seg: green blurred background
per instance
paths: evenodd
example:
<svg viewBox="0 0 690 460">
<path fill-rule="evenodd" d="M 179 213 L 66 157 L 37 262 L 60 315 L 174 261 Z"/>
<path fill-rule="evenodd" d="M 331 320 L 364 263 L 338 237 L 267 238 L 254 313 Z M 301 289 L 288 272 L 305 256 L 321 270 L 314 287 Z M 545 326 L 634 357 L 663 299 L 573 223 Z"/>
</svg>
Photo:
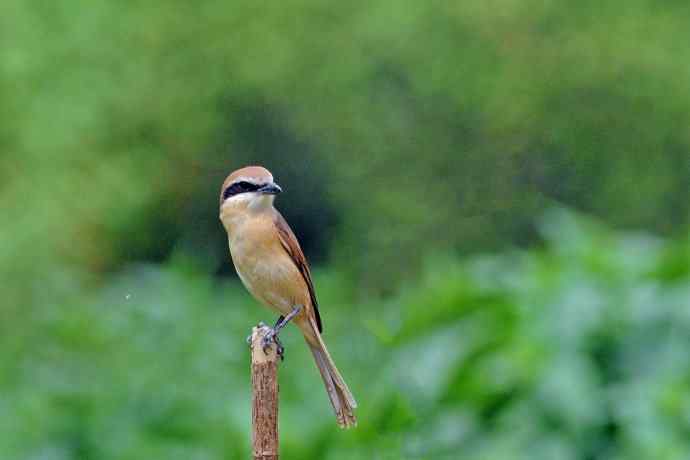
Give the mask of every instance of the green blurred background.
<svg viewBox="0 0 690 460">
<path fill-rule="evenodd" d="M 229 261 L 226 236 L 218 218 L 218 190 L 227 172 L 247 164 L 265 164 L 287 192 L 276 200 L 313 263 L 327 343 L 360 403 L 358 429 L 345 432 L 337 429 L 315 366 L 295 329 L 283 333 L 288 357 L 281 369 L 281 451 L 284 459 L 686 459 L 690 457 L 690 46 L 690 4 L 685 1 L 349 1 L 123 1 L 115 2 L 10 0 L 0 6 L 0 460 L 249 459 L 249 356 L 244 340 L 254 323 L 275 320 L 243 290 Z"/>
</svg>

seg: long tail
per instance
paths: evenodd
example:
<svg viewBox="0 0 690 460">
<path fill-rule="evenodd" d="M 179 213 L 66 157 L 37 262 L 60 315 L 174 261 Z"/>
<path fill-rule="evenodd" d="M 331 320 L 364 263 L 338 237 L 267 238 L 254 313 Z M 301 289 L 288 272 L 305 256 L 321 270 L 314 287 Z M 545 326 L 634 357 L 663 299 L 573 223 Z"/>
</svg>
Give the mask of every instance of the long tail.
<svg viewBox="0 0 690 460">
<path fill-rule="evenodd" d="M 310 348 L 325 385 L 328 395 L 336 416 L 338 424 L 341 428 L 349 428 L 356 425 L 357 421 L 353 411 L 357 406 L 356 401 L 334 363 L 319 333 L 313 319 L 310 319 L 316 340 L 314 344 L 307 338 L 307 342 Z"/>
</svg>

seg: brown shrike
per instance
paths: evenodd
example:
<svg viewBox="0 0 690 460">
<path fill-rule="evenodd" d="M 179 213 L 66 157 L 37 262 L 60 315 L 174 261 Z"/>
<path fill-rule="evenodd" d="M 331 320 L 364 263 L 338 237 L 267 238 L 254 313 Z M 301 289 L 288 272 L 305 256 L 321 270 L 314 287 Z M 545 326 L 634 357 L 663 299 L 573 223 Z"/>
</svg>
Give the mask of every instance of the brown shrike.
<svg viewBox="0 0 690 460">
<path fill-rule="evenodd" d="M 274 196 L 282 191 L 266 168 L 255 166 L 249 166 L 235 171 L 228 176 L 222 186 L 220 200 L 220 219 L 227 232 L 232 260 L 238 274 L 244 285 L 255 298 L 280 314 L 278 321 L 267 337 L 269 341 L 274 339 L 282 354 L 282 347 L 277 338 L 279 332 L 290 320 L 299 327 L 313 355 L 322 377 L 339 425 L 346 428 L 357 424 L 352 410 L 357 407 L 356 401 L 334 363 L 321 336 L 322 325 L 313 284 L 308 263 L 293 232 L 283 217 L 273 206 Z"/>
</svg>

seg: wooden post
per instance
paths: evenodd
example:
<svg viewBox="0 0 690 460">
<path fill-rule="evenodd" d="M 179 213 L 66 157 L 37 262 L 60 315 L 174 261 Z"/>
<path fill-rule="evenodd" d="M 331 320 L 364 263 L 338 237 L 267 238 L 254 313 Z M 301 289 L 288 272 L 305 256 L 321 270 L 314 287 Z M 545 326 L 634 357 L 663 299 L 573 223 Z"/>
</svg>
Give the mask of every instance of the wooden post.
<svg viewBox="0 0 690 460">
<path fill-rule="evenodd" d="M 252 443 L 254 460 L 279 460 L 278 415 L 278 395 L 279 391 L 277 375 L 278 359 L 276 346 L 273 342 L 265 354 L 263 350 L 262 339 L 270 329 L 264 325 L 260 325 L 252 329 L 251 342 L 252 419 Z"/>
</svg>

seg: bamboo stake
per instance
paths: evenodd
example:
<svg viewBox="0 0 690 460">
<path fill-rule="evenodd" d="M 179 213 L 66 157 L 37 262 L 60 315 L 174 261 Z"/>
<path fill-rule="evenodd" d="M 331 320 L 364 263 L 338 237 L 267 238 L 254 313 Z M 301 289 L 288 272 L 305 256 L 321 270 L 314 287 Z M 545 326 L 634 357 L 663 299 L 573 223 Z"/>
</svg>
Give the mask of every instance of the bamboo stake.
<svg viewBox="0 0 690 460">
<path fill-rule="evenodd" d="M 278 396 L 279 392 L 277 374 L 277 347 L 273 342 L 264 354 L 262 340 L 269 328 L 262 324 L 252 329 L 251 342 L 251 355 L 252 409 L 252 436 L 253 460 L 279 460 L 278 413 Z"/>
</svg>

